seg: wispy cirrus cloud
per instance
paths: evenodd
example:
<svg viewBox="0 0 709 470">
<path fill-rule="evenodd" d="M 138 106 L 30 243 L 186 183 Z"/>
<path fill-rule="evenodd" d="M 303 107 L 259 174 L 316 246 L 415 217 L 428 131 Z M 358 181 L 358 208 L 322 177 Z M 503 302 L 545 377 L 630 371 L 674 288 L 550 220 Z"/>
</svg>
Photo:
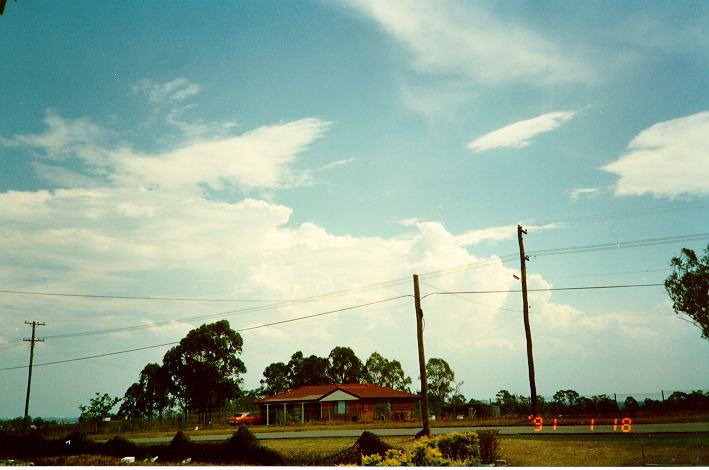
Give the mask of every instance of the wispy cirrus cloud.
<svg viewBox="0 0 709 470">
<path fill-rule="evenodd" d="M 132 88 L 133 94 L 144 94 L 152 104 L 176 103 L 196 95 L 201 91 L 201 87 L 183 77 L 167 82 L 161 83 L 148 79 L 139 80 Z"/>
<path fill-rule="evenodd" d="M 517 234 L 517 225 L 510 225 L 508 226 L 498 226 L 472 230 L 460 234 L 455 237 L 457 243 L 463 246 L 473 245 L 488 241 L 496 241 L 516 238 Z M 546 230 L 558 229 L 562 225 L 555 223 L 540 225 L 525 225 L 525 229 L 529 231 L 536 232 Z"/>
<path fill-rule="evenodd" d="M 577 113 L 569 111 L 557 111 L 548 113 L 529 119 L 516 122 L 472 140 L 467 146 L 471 150 L 477 153 L 482 151 L 499 148 L 511 148 L 518 149 L 528 146 L 533 138 L 540 134 L 552 131 L 558 128 L 565 122 L 573 118 Z"/>
<path fill-rule="evenodd" d="M 346 159 L 342 159 L 331 162 L 320 167 L 318 170 L 323 171 L 329 170 L 335 168 L 342 166 L 348 165 L 355 161 L 355 159 L 353 158 L 348 158 Z"/>
<path fill-rule="evenodd" d="M 709 115 L 708 111 L 658 123 L 642 131 L 630 141 L 627 152 L 615 161 L 600 168 L 619 177 L 615 189 L 615 196 L 641 195 L 648 194 L 658 197 L 675 197 L 681 195 L 709 195 Z"/>
<path fill-rule="evenodd" d="M 574 188 L 569 191 L 569 195 L 572 201 L 578 200 L 581 196 L 585 195 L 589 196 L 591 195 L 598 194 L 603 189 L 596 187 L 590 188 Z"/>
<path fill-rule="evenodd" d="M 173 148 L 153 153 L 143 153 L 126 146 L 117 147 L 109 145 L 103 137 L 110 132 L 86 119 L 71 119 L 63 117 L 53 110 L 48 110 L 44 121 L 47 128 L 42 132 L 5 138 L 0 144 L 25 147 L 39 152 L 39 156 L 49 160 L 72 158 L 81 163 L 80 170 L 35 161 L 35 169 L 53 183 L 68 187 L 97 185 L 95 178 L 102 178 L 120 186 L 144 187 L 200 191 L 201 184 L 221 190 L 227 184 L 247 189 L 262 188 L 272 189 L 306 184 L 310 178 L 307 172 L 294 172 L 290 166 L 310 145 L 324 135 L 330 124 L 317 118 L 306 118 L 290 122 L 263 126 L 238 135 L 225 135 L 209 138 L 201 135 L 189 136 Z"/>
<path fill-rule="evenodd" d="M 348 5 L 353 6 L 373 20 L 390 36 L 402 45 L 410 54 L 412 65 L 416 70 L 424 73 L 461 75 L 477 83 L 492 84 L 523 81 L 542 86 L 553 84 L 591 81 L 593 74 L 584 62 L 541 34 L 514 22 L 498 18 L 478 3 L 463 3 L 451 1 L 413 0 L 393 0 L 384 2 L 376 0 L 347 0 Z"/>
<path fill-rule="evenodd" d="M 54 109 L 48 108 L 43 119 L 46 129 L 39 133 L 20 134 L 10 137 L 0 137 L 0 145 L 15 147 L 21 146 L 44 152 L 45 156 L 54 159 L 62 159 L 77 154 L 87 147 L 93 147 L 96 143 L 100 142 L 109 134 L 108 130 L 86 118 L 65 119 Z"/>
</svg>

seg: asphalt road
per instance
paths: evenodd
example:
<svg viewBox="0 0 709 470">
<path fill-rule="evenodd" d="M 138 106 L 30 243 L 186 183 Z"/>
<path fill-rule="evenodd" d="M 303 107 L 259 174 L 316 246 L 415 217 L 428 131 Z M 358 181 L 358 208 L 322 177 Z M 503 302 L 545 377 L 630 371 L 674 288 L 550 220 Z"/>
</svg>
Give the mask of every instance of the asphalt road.
<svg viewBox="0 0 709 470">
<path fill-rule="evenodd" d="M 431 428 L 432 434 L 475 431 L 490 429 L 498 429 L 500 434 L 507 435 L 525 435 L 582 434 L 586 435 L 597 434 L 623 434 L 623 428 L 619 422 L 614 432 L 614 425 L 596 425 L 593 430 L 587 425 L 557 426 L 555 430 L 553 425 L 546 425 L 540 430 L 534 431 L 540 427 L 531 425 L 525 426 L 482 427 L 451 427 Z M 291 438 L 308 439 L 342 437 L 359 437 L 364 429 L 334 429 L 332 430 L 255 432 L 255 436 L 259 439 L 287 439 Z M 709 422 L 695 422 L 693 423 L 637 424 L 625 427 L 626 434 L 641 433 L 709 433 Z M 373 433 L 380 436 L 414 436 L 421 428 L 400 428 L 396 429 L 368 429 Z M 190 439 L 194 441 L 221 441 L 229 439 L 233 434 L 196 435 L 190 435 Z M 171 442 L 172 437 L 147 437 L 128 439 L 133 442 L 141 444 L 155 444 Z"/>
</svg>

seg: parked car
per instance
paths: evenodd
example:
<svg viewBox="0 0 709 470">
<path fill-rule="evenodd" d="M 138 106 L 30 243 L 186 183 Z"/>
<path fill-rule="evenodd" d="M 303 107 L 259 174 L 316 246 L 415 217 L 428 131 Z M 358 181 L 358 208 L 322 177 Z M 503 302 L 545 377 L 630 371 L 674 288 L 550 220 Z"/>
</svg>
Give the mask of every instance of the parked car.
<svg viewBox="0 0 709 470">
<path fill-rule="evenodd" d="M 263 421 L 261 416 L 254 414 L 250 412 L 243 412 L 231 416 L 228 419 L 229 424 L 236 426 L 242 424 L 247 424 L 245 425 L 254 424 L 259 424 Z"/>
</svg>

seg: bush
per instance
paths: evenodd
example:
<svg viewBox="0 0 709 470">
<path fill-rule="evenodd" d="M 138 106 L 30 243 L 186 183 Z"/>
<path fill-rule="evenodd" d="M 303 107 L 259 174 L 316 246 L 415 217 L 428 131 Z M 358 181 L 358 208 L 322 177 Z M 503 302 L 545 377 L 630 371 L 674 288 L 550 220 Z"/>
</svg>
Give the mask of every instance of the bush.
<svg viewBox="0 0 709 470">
<path fill-rule="evenodd" d="M 100 454 L 118 457 L 130 456 L 134 456 L 138 459 L 142 460 L 146 456 L 145 447 L 139 446 L 131 442 L 120 436 L 116 436 L 108 440 L 103 446 Z"/>
<path fill-rule="evenodd" d="M 392 447 L 383 441 L 374 434 L 365 430 L 352 447 L 345 450 L 334 455 L 331 459 L 333 463 L 340 465 L 363 465 L 363 456 L 367 455 L 371 457 L 375 455 L 382 458 Z M 323 461 L 324 466 L 332 463 Z"/>
<path fill-rule="evenodd" d="M 488 430 L 478 431 L 477 433 L 479 441 L 480 451 L 480 460 L 482 464 L 490 464 L 495 462 L 499 455 L 499 443 L 497 438 L 499 430 L 495 429 L 496 430 Z"/>
<path fill-rule="evenodd" d="M 362 465 L 371 466 L 470 466 L 480 464 L 480 445 L 477 433 L 471 432 L 469 433 L 455 433 L 417 439 L 414 445 L 410 450 L 390 449 L 383 455 L 377 454 L 362 456 Z"/>
<path fill-rule="evenodd" d="M 284 465 L 283 457 L 277 452 L 260 445 L 252 432 L 242 425 L 238 429 L 228 441 L 217 445 L 209 459 L 210 462 L 229 463 L 234 463 L 250 465 Z"/>
</svg>

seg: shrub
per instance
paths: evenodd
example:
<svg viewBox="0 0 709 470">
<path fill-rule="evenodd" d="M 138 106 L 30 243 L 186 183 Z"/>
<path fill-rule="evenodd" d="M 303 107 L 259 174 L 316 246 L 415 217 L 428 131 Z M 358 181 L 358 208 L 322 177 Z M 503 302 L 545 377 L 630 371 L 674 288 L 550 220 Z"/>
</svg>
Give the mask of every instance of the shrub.
<svg viewBox="0 0 709 470">
<path fill-rule="evenodd" d="M 105 443 L 100 453 L 106 455 L 118 457 L 129 456 L 134 456 L 138 459 L 142 459 L 146 456 L 145 448 L 131 442 L 120 436 L 115 436 Z"/>
<path fill-rule="evenodd" d="M 371 466 L 468 466 L 480 464 L 480 444 L 476 432 L 468 433 L 455 433 L 417 439 L 414 445 L 410 450 L 390 449 L 383 455 L 377 454 L 362 456 L 362 465 Z"/>
<path fill-rule="evenodd" d="M 363 465 L 363 456 L 367 455 L 370 456 L 376 455 L 382 458 L 392 447 L 383 441 L 374 434 L 365 430 L 352 447 L 345 450 L 334 455 L 331 460 L 336 464 L 341 465 L 345 464 L 356 465 Z M 330 462 L 323 462 L 324 466 Z"/>
<path fill-rule="evenodd" d="M 477 432 L 480 448 L 480 460 L 482 464 L 490 464 L 495 462 L 499 455 L 499 443 L 497 439 L 498 433 L 498 429 L 492 430 L 485 430 Z"/>
<path fill-rule="evenodd" d="M 284 461 L 282 456 L 279 453 L 259 444 L 253 433 L 244 426 L 240 426 L 229 440 L 220 444 L 214 449 L 210 458 L 210 462 L 231 463 L 236 463 L 250 465 L 283 465 Z"/>
</svg>

